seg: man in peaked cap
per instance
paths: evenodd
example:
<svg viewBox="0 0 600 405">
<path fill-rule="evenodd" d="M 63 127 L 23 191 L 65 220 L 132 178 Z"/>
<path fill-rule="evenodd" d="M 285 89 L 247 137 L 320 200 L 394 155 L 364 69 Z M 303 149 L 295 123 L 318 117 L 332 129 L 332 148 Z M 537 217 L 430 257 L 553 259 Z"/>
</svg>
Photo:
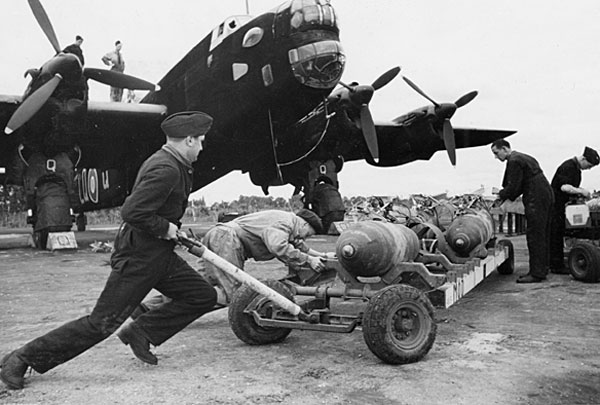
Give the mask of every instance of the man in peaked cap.
<svg viewBox="0 0 600 405">
<path fill-rule="evenodd" d="M 573 157 L 563 162 L 558 168 L 552 180 L 551 184 L 555 198 L 555 203 L 552 215 L 550 247 L 550 271 L 559 274 L 568 274 L 569 270 L 564 263 L 564 244 L 563 240 L 565 231 L 565 206 L 571 197 L 579 195 L 588 198 L 591 196 L 590 191 L 580 187 L 582 177 L 581 174 L 583 170 L 588 170 L 600 163 L 600 158 L 596 150 L 586 146 L 582 155 Z"/>
<path fill-rule="evenodd" d="M 121 329 L 117 335 L 123 343 L 130 346 L 135 357 L 154 366 L 159 361 L 150 350 L 150 343 L 157 347 L 215 306 L 217 295 L 213 287 L 173 251 L 179 227 L 192 187 L 193 162 L 202 148 L 202 142 L 212 123 L 211 116 L 200 112 L 183 112 L 167 117 L 161 126 L 167 137 L 166 144 L 146 160 L 141 167 L 130 195 L 125 201 L 121 210 L 123 222 L 115 239 L 111 263 L 112 271 L 91 314 L 65 324 L 34 340 L 5 356 L 1 362 L 0 378 L 11 390 L 24 388 L 24 376 L 28 366 L 42 374 L 82 353 L 107 338 L 120 327 L 150 290 L 154 288 L 171 298 L 170 302 L 144 314 Z"/>
</svg>

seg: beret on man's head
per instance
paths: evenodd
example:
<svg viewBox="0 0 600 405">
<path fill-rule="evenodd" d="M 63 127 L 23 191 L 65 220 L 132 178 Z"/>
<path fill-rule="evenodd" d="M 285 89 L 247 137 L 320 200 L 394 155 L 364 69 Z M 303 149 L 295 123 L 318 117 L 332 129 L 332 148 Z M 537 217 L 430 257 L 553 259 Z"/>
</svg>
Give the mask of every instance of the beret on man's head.
<svg viewBox="0 0 600 405">
<path fill-rule="evenodd" d="M 584 150 L 583 155 L 588 162 L 594 166 L 598 165 L 600 162 L 600 158 L 596 150 L 586 146 Z"/>
<path fill-rule="evenodd" d="M 205 113 L 197 111 L 186 111 L 173 114 L 168 117 L 160 124 L 163 131 L 168 137 L 175 138 L 184 138 L 188 136 L 196 137 L 205 135 L 211 128 L 213 120 L 211 116 Z"/>
<path fill-rule="evenodd" d="M 295 214 L 299 217 L 303 219 L 314 229 L 317 234 L 323 234 L 323 225 L 321 220 L 317 214 L 310 210 L 306 209 L 301 209 Z"/>
</svg>

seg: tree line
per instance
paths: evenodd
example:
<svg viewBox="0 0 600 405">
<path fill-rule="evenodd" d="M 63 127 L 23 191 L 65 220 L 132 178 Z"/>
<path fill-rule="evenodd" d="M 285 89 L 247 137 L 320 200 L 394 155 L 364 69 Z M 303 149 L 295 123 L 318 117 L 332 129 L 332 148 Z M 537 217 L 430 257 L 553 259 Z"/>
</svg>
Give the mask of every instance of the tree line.
<svg viewBox="0 0 600 405">
<path fill-rule="evenodd" d="M 190 200 L 182 221 L 186 223 L 201 222 L 216 222 L 228 214 L 244 214 L 271 209 L 291 211 L 297 211 L 303 207 L 303 203 L 299 195 L 286 199 L 282 197 L 262 196 L 246 196 L 240 195 L 236 200 L 216 202 L 212 204 L 207 204 L 204 198 Z M 28 227 L 26 221 L 27 216 L 25 195 L 22 187 L 0 185 L 0 227 L 18 228 L 17 227 Z M 121 222 L 120 207 L 99 210 L 86 213 L 88 225 L 106 225 L 117 224 Z M 368 200 L 364 197 L 343 197 L 344 202 L 347 210 Z"/>
</svg>

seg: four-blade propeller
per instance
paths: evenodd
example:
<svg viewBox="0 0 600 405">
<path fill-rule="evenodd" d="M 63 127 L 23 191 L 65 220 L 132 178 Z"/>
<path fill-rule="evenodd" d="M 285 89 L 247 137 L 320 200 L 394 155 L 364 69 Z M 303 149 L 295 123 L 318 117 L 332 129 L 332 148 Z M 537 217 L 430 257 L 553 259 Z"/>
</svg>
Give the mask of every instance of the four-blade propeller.
<svg viewBox="0 0 600 405">
<path fill-rule="evenodd" d="M 49 18 L 39 0 L 28 0 L 29 5 L 39 25 L 54 49 L 57 55 L 42 67 L 41 72 L 52 78 L 37 89 L 26 96 L 23 102 L 16 110 L 5 128 L 5 133 L 10 134 L 31 119 L 46 103 L 63 79 L 67 82 L 71 79 L 84 78 L 91 79 L 110 86 L 135 90 L 141 90 L 156 91 L 161 90 L 159 86 L 145 80 L 118 72 L 104 69 L 90 68 L 83 69 L 79 60 L 74 55 L 61 53 L 61 47 Z"/>
<path fill-rule="evenodd" d="M 403 76 L 404 81 L 413 89 L 422 96 L 431 102 L 435 107 L 435 113 L 438 118 L 443 121 L 442 134 L 443 141 L 452 165 L 456 166 L 456 154 L 455 135 L 450 120 L 457 108 L 462 107 L 470 102 L 477 96 L 478 92 L 476 91 L 469 92 L 458 99 L 453 103 L 438 103 L 430 97 L 408 78 Z"/>
<path fill-rule="evenodd" d="M 397 76 L 400 71 L 400 67 L 394 67 L 381 75 L 370 85 L 362 85 L 354 84 L 348 85 L 342 82 L 339 82 L 347 91 L 340 92 L 338 97 L 341 101 L 360 109 L 360 126 L 370 154 L 373 159 L 378 159 L 379 155 L 379 151 L 376 131 L 372 116 L 368 105 L 375 91 L 386 85 Z"/>
</svg>

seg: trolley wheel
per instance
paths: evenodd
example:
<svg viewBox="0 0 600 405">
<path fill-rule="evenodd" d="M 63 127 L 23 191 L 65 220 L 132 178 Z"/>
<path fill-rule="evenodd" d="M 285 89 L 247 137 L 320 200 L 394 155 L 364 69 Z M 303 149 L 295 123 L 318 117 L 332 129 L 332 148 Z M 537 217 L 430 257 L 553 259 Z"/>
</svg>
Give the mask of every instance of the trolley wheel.
<svg viewBox="0 0 600 405">
<path fill-rule="evenodd" d="M 263 327 L 258 325 L 251 314 L 243 312 L 247 310 L 256 310 L 261 316 L 270 317 L 272 312 L 276 307 L 273 302 L 257 293 L 244 283 L 234 294 L 228 310 L 228 315 L 231 329 L 238 338 L 244 342 L 251 345 L 261 345 L 280 342 L 284 340 L 290 333 L 292 329 L 286 328 Z M 293 301 L 293 295 L 289 288 L 280 282 L 275 280 L 267 280 L 265 284 L 289 299 Z"/>
<path fill-rule="evenodd" d="M 506 239 L 502 239 L 497 242 L 498 245 L 503 246 L 508 246 L 508 256 L 504 262 L 500 265 L 497 268 L 498 273 L 504 275 L 508 275 L 513 274 L 515 265 L 514 247 L 511 241 Z"/>
<path fill-rule="evenodd" d="M 587 242 L 578 242 L 571 250 L 568 257 L 568 263 L 572 276 L 577 280 L 585 282 L 597 282 L 600 277 L 600 253 L 597 247 L 591 243 Z"/>
<path fill-rule="evenodd" d="M 362 329 L 365 341 L 370 350 L 379 358 L 388 364 L 405 364 L 419 361 L 430 351 L 435 339 L 437 326 L 434 320 L 434 309 L 428 297 L 418 289 L 407 285 L 398 284 L 389 286 L 381 290 L 370 299 L 363 317 Z"/>
</svg>

